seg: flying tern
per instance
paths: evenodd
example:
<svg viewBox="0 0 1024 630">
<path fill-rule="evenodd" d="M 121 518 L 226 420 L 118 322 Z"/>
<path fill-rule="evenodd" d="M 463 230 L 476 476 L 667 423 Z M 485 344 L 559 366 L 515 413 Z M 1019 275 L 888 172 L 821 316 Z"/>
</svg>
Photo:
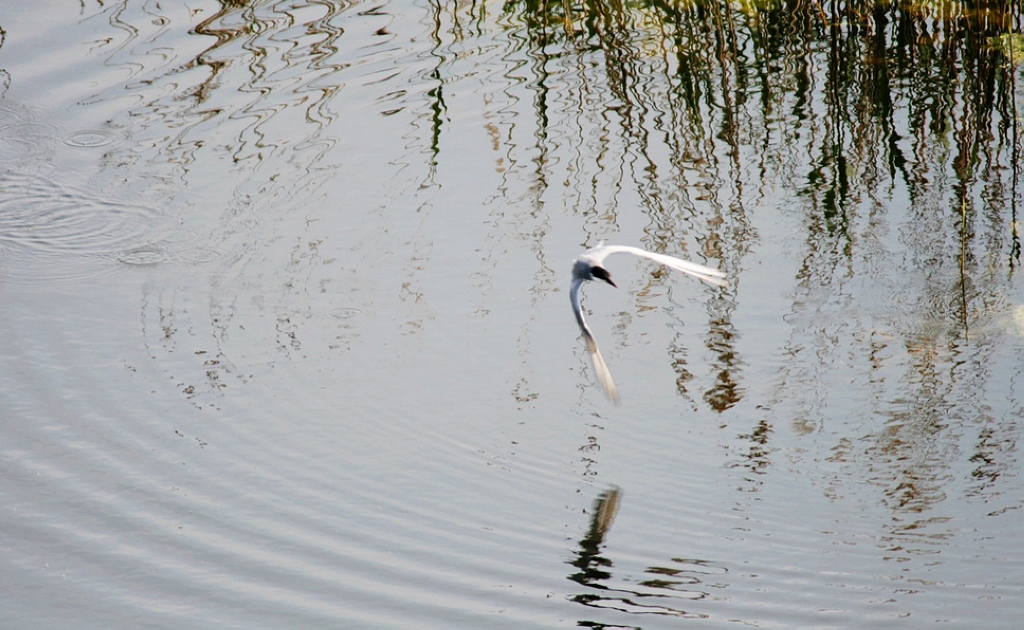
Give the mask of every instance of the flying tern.
<svg viewBox="0 0 1024 630">
<path fill-rule="evenodd" d="M 727 286 L 724 273 L 718 270 L 671 256 L 656 253 L 632 246 L 605 245 L 603 243 L 582 253 L 573 262 L 572 279 L 570 298 L 575 316 L 587 345 L 598 380 L 611 400 L 617 404 L 619 399 L 616 386 L 609 370 L 601 354 L 592 332 L 584 319 L 580 298 L 581 287 L 587 280 L 600 279 L 615 287 L 609 272 L 603 266 L 604 259 L 612 254 L 627 253 L 648 259 L 675 270 L 683 272 L 715 286 Z"/>
</svg>

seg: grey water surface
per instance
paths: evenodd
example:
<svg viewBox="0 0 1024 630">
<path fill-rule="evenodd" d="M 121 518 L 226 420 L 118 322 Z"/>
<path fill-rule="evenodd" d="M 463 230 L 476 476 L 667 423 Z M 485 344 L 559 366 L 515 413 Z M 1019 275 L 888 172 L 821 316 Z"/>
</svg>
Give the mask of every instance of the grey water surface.
<svg viewBox="0 0 1024 630">
<path fill-rule="evenodd" d="M 991 69 L 1002 98 L 915 100 L 921 85 L 956 85 L 922 57 L 911 66 L 857 63 L 843 76 L 827 44 L 779 42 L 749 14 L 729 46 L 643 4 L 585 18 L 544 13 L 528 3 L 224 1 L 6 2 L 0 11 L 0 612 L 4 627 L 638 628 L 1016 626 L 1024 609 L 1024 483 L 1019 439 L 1024 408 L 1024 309 L 1016 215 L 1022 200 L 1010 131 L 1022 76 L 1006 63 Z M 731 286 L 714 288 L 625 255 L 608 259 L 619 288 L 585 286 L 584 307 L 623 398 L 618 407 L 602 396 L 569 306 L 570 260 L 602 239 L 687 258 L 726 270 Z"/>
</svg>

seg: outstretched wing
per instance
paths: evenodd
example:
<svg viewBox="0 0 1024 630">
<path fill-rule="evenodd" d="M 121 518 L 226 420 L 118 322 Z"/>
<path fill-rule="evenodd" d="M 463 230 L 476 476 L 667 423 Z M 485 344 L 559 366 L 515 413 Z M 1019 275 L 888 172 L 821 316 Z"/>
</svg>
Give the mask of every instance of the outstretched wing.
<svg viewBox="0 0 1024 630">
<path fill-rule="evenodd" d="M 580 300 L 580 290 L 585 281 L 580 278 L 574 278 L 571 286 L 570 295 L 573 311 L 587 345 L 598 381 L 601 385 L 610 399 L 618 405 L 619 400 L 617 388 L 590 329 L 584 318 Z"/>
<path fill-rule="evenodd" d="M 637 247 L 612 245 L 599 248 L 601 257 L 618 253 L 628 253 L 651 260 L 670 268 L 690 275 L 715 286 L 729 286 L 725 278 L 725 273 L 719 270 L 671 256 L 647 251 Z"/>
</svg>

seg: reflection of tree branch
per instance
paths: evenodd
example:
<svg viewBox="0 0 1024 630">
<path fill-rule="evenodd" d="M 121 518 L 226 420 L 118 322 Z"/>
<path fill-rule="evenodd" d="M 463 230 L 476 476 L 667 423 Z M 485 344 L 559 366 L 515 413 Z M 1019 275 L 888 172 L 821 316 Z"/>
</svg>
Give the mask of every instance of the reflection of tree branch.
<svg viewBox="0 0 1024 630">
<path fill-rule="evenodd" d="M 445 115 L 447 109 L 444 96 L 444 81 L 442 75 L 442 68 L 445 62 L 445 57 L 440 51 L 443 43 L 440 34 L 442 25 L 441 20 L 442 10 L 439 0 L 432 0 L 433 15 L 432 15 L 434 27 L 430 34 L 433 44 L 430 54 L 438 60 L 426 77 L 435 85 L 426 92 L 430 100 L 429 106 L 431 113 L 431 131 L 430 148 L 431 154 L 429 179 L 432 180 L 436 171 L 440 149 L 440 139 Z"/>
<path fill-rule="evenodd" d="M 959 120 L 969 134 L 958 133 L 961 165 L 973 162 L 979 130 L 988 129 L 996 110 L 1017 139 L 1012 71 L 1003 82 L 996 81 L 1000 51 L 987 42 L 1012 30 L 1013 16 L 1001 2 L 938 4 L 946 19 L 932 20 L 932 4 L 859 2 L 831 3 L 826 20 L 820 3 L 782 2 L 766 6 L 740 5 L 736 7 L 706 0 L 679 7 L 655 0 L 636 2 L 584 2 L 572 16 L 569 4 L 525 1 L 507 3 L 505 8 L 518 7 L 533 36 L 544 38 L 543 46 L 568 37 L 554 25 L 581 23 L 591 50 L 602 50 L 610 90 L 621 103 L 617 109 L 628 121 L 627 128 L 646 131 L 649 127 L 631 119 L 637 113 L 688 111 L 691 133 L 706 127 L 704 101 L 715 105 L 721 116 L 717 138 L 734 147 L 738 144 L 739 114 L 749 76 L 757 75 L 766 107 L 788 93 L 795 96 L 798 114 L 813 82 L 823 85 L 831 134 L 821 148 L 818 167 L 830 166 L 831 176 L 823 181 L 830 188 L 823 201 L 831 225 L 842 233 L 847 199 L 852 190 L 848 177 L 851 163 L 864 163 L 879 147 L 887 153 L 890 174 L 910 178 L 894 126 L 893 85 L 900 89 L 910 129 L 942 137 L 951 120 Z M 674 92 L 682 96 L 683 110 L 657 102 L 643 81 L 649 72 L 643 51 L 672 51 Z M 827 75 L 820 81 L 800 68 L 817 72 L 813 59 L 822 48 L 825 43 Z M 954 107 L 963 103 L 971 116 L 955 118 Z M 795 70 L 787 75 L 780 71 L 780 66 Z M 756 63 L 746 63 L 745 55 L 751 55 Z M 1014 159 L 1014 176 L 1020 168 Z"/>
<path fill-rule="evenodd" d="M 746 453 L 742 454 L 742 459 L 737 465 L 754 474 L 764 474 L 771 464 L 770 453 L 772 449 L 768 444 L 773 431 L 771 424 L 762 419 L 746 434 L 736 436 L 750 443 Z"/>
</svg>

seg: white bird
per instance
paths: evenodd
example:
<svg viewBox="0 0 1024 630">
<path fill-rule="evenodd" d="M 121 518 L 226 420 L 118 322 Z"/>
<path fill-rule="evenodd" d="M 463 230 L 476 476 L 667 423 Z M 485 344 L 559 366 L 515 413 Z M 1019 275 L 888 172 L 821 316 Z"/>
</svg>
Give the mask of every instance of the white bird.
<svg viewBox="0 0 1024 630">
<path fill-rule="evenodd" d="M 724 273 L 718 270 L 671 256 L 650 252 L 633 246 L 606 245 L 602 243 L 597 246 L 582 253 L 573 262 L 572 279 L 570 298 L 575 316 L 587 344 L 598 380 L 612 401 L 618 403 L 619 399 L 617 389 L 609 370 L 598 348 L 592 332 L 584 319 L 580 299 L 580 289 L 585 282 L 596 278 L 602 280 L 615 287 L 609 273 L 602 265 L 605 258 L 610 255 L 620 253 L 628 253 L 651 260 L 670 268 L 686 273 L 712 285 L 728 286 Z"/>
</svg>

